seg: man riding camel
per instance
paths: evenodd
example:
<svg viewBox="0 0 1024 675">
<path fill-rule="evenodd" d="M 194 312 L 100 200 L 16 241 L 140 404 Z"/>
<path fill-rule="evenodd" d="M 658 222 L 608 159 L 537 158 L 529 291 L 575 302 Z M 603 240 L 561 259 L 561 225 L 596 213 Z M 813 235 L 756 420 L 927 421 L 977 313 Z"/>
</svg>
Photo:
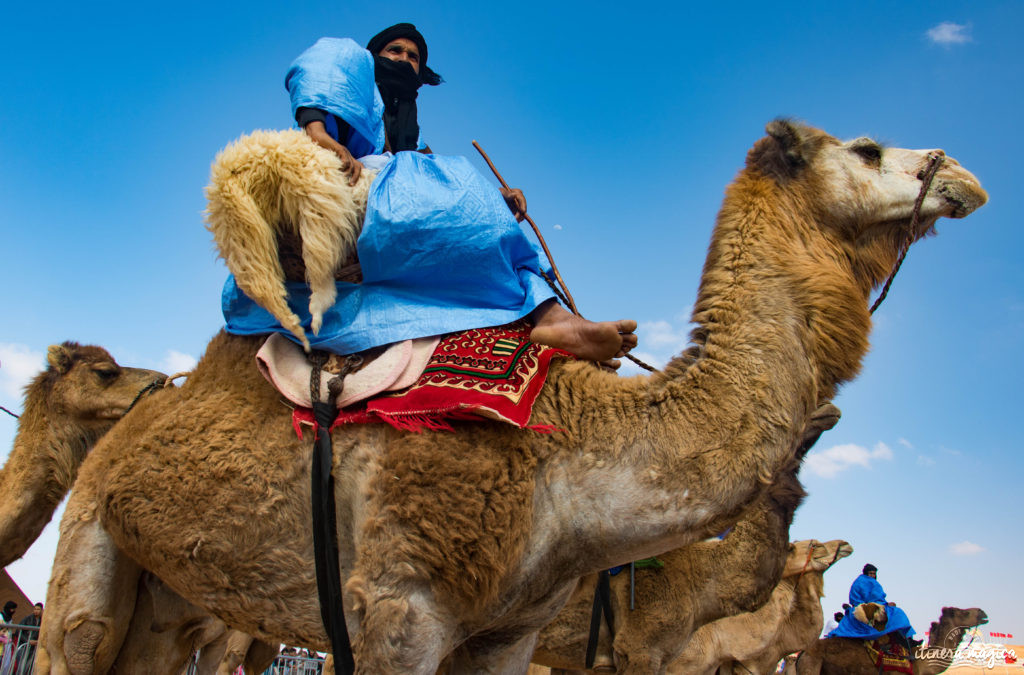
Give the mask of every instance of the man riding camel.
<svg viewBox="0 0 1024 675">
<path fill-rule="evenodd" d="M 521 190 L 497 190 L 461 157 L 435 156 L 420 137 L 415 100 L 422 84 L 438 85 L 443 79 L 427 66 L 428 52 L 424 38 L 411 23 L 398 23 L 373 37 L 365 50 L 349 39 L 322 38 L 294 61 L 285 78 L 295 120 L 317 144 L 338 154 L 353 186 L 365 167 L 378 171 L 371 187 L 364 228 L 357 245 L 364 284 L 338 283 L 338 303 L 328 312 L 314 346 L 338 353 L 352 353 L 401 340 L 508 323 L 525 317 L 533 326 L 530 339 L 612 367 L 637 344 L 635 320 L 590 322 L 563 309 L 544 280 L 541 259 L 518 225 L 526 214 L 526 201 Z M 274 318 L 256 306 L 229 280 L 222 299 L 229 332 L 249 334 L 279 331 Z"/>
<path fill-rule="evenodd" d="M 826 637 L 848 637 L 872 640 L 886 634 L 895 633 L 905 641 L 909 650 L 918 643 L 912 640 L 915 633 L 905 612 L 893 602 L 887 600 L 887 596 L 877 578 L 877 567 L 869 563 L 862 568 L 862 574 L 854 580 L 849 593 L 849 605 L 846 610 L 846 614 L 835 629 Z M 874 603 L 886 607 L 887 619 L 884 629 L 878 630 L 858 620 L 854 615 L 856 608 L 863 603 Z"/>
</svg>

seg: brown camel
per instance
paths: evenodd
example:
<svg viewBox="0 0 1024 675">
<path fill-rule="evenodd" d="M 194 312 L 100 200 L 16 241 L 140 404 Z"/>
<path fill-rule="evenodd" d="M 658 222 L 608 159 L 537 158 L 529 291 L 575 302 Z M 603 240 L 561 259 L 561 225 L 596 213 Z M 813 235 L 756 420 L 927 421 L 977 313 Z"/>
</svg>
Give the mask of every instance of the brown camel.
<svg viewBox="0 0 1024 675">
<path fill-rule="evenodd" d="M 868 296 L 893 267 L 905 236 L 921 238 L 941 216 L 964 217 L 988 199 L 975 178 L 952 160 L 945 161 L 920 209 L 920 225 L 907 232 L 929 152 L 880 147 L 866 138 L 844 143 L 818 130 L 778 120 L 748 154 L 746 166 L 729 189 L 714 232 L 694 312 L 694 346 L 656 375 L 621 379 L 581 362 L 555 365 L 530 420 L 563 430 L 547 436 L 491 422 L 457 423 L 455 434 L 408 434 L 384 425 L 351 426 L 333 431 L 344 608 L 359 673 L 435 673 L 443 659 L 453 671 L 526 672 L 538 630 L 555 616 L 582 575 L 693 543 L 738 517 L 788 461 L 811 414 L 857 373 L 868 343 Z M 140 567 L 152 571 L 177 592 L 247 634 L 329 650 L 317 600 L 310 529 L 310 442 L 295 439 L 287 408 L 251 365 L 261 339 L 220 333 L 213 339 L 186 385 L 146 399 L 102 440 L 84 463 L 64 516 L 37 663 L 44 672 L 103 672 L 128 625 L 112 608 L 111 598 L 132 591 Z"/>
<path fill-rule="evenodd" d="M 88 451 L 125 413 L 143 393 L 163 384 L 167 376 L 156 371 L 119 366 L 104 348 L 67 342 L 48 348 L 46 368 L 27 386 L 22 414 L 12 453 L 0 474 L 5 499 L 0 511 L 0 545 L 5 565 L 24 554 L 33 543 L 72 484 Z M 115 669 L 119 672 L 180 673 L 191 651 L 228 634 L 223 623 L 177 596 L 149 574 L 144 577 L 138 596 L 123 599 L 128 603 L 135 602 L 129 634 L 118 654 Z M 263 657 L 245 659 L 252 669 L 267 660 Z M 257 642 L 252 651 L 260 654 L 263 643 Z"/>
<path fill-rule="evenodd" d="M 814 641 L 821 632 L 823 621 L 820 599 L 823 594 L 823 574 L 838 560 L 853 553 L 852 547 L 846 541 L 834 540 L 823 544 L 814 541 L 813 554 L 802 566 L 792 565 L 789 570 L 796 568 L 796 573 L 785 576 L 775 589 L 767 603 L 754 612 L 727 617 L 710 623 L 697 630 L 681 656 L 668 666 L 667 672 L 681 675 L 702 673 L 712 675 L 719 669 L 725 672 L 764 674 L 774 673 L 779 660 L 789 653 Z"/>
<path fill-rule="evenodd" d="M 603 620 L 593 669 L 622 673 L 659 673 L 683 650 L 690 635 L 700 626 L 726 616 L 752 611 L 764 604 L 795 554 L 800 565 L 806 560 L 807 550 L 795 553 L 788 534 L 794 512 L 804 496 L 794 468 L 783 472 L 722 540 L 715 538 L 658 555 L 664 565 L 663 569 L 638 570 L 635 588 L 636 610 L 630 610 L 628 574 L 620 574 L 611 578 L 614 643 Z M 597 574 L 581 580 L 569 601 L 554 620 L 540 632 L 532 663 L 568 670 L 584 670 Z M 828 426 L 839 420 L 837 414 L 828 418 Z"/>
<path fill-rule="evenodd" d="M 99 438 L 109 430 L 148 387 L 161 385 L 167 376 L 155 371 L 122 367 L 102 348 L 66 342 L 48 347 L 47 366 L 26 388 L 24 403 L 12 451 L 0 474 L 0 494 L 5 495 L 0 505 L 0 565 L 5 566 L 21 557 L 36 540 L 76 478 L 80 464 Z"/>
<path fill-rule="evenodd" d="M 989 622 L 986 613 L 979 608 L 963 609 L 952 607 L 943 607 L 939 620 L 931 624 L 928 644 L 917 647 L 913 663 L 914 675 L 936 675 L 948 669 L 958 648 L 969 629 Z M 873 658 L 865 648 L 861 639 L 835 637 L 817 641 L 799 656 L 796 663 L 796 672 L 800 675 L 832 674 L 875 675 L 878 671 Z"/>
</svg>

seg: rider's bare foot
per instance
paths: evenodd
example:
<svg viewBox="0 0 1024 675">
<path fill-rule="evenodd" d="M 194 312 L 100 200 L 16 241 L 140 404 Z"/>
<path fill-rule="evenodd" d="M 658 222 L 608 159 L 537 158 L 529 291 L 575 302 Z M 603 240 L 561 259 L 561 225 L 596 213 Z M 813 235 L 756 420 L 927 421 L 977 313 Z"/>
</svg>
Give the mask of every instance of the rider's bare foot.
<svg viewBox="0 0 1024 675">
<path fill-rule="evenodd" d="M 529 336 L 533 342 L 563 349 L 582 359 L 603 362 L 622 356 L 637 345 L 637 337 L 634 332 L 637 326 L 634 320 L 626 320 L 602 322 L 592 322 L 570 313 L 552 298 L 535 309 L 531 316 L 535 326 Z"/>
</svg>

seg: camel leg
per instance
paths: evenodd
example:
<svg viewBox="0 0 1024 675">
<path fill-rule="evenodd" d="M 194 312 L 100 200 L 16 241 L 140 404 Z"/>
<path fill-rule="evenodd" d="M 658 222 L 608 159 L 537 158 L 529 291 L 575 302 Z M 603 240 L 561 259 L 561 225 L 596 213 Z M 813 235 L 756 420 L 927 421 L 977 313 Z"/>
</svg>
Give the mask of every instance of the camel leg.
<svg viewBox="0 0 1024 675">
<path fill-rule="evenodd" d="M 429 590 L 424 588 L 405 593 L 392 590 L 383 591 L 374 583 L 350 582 L 349 587 L 360 599 L 356 606 L 364 611 L 364 617 L 353 640 L 353 650 L 357 674 L 374 675 L 406 674 L 434 675 L 454 643 L 455 623 L 438 609 Z"/>
<path fill-rule="evenodd" d="M 109 672 L 127 632 L 135 606 L 140 567 L 120 551 L 99 524 L 88 498 L 73 493 L 61 524 L 61 532 L 47 596 L 47 610 L 44 614 L 39 642 L 35 672 L 76 675 L 90 675 Z"/>
<path fill-rule="evenodd" d="M 246 655 L 254 638 L 247 634 L 239 631 L 231 630 L 227 633 L 226 640 L 226 644 L 223 656 L 216 670 L 216 675 L 231 675 L 238 667 L 244 663 Z"/>
<path fill-rule="evenodd" d="M 449 673 L 462 675 L 466 673 L 494 675 L 513 674 L 526 675 L 530 667 L 530 659 L 533 653 L 539 632 L 533 632 L 522 637 L 511 645 L 483 638 L 472 639 L 458 649 L 450 661 Z"/>
</svg>

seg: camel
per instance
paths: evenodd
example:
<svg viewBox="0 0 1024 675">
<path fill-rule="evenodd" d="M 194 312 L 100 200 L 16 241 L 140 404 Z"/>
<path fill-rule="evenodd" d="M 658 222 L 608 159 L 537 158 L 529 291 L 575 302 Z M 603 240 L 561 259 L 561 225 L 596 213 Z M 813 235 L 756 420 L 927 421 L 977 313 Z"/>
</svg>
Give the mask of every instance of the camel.
<svg viewBox="0 0 1024 675">
<path fill-rule="evenodd" d="M 309 306 L 312 332 L 319 333 L 323 314 L 336 300 L 335 275 L 341 264 L 354 256 L 356 241 L 361 230 L 370 185 L 376 172 L 364 171 L 355 186 L 348 186 L 348 176 L 341 171 L 341 159 L 334 153 L 319 146 L 301 130 L 282 131 L 257 131 L 238 139 L 218 153 L 211 170 L 206 220 L 221 255 L 241 290 L 266 309 L 310 351 L 310 344 L 298 317 L 287 305 L 286 274 L 279 257 L 282 249 L 295 248 L 301 249 L 301 272 L 311 287 Z"/>
<path fill-rule="evenodd" d="M 76 478 L 79 466 L 93 445 L 131 408 L 143 392 L 164 384 L 167 376 L 156 371 L 120 366 L 104 348 L 68 341 L 48 348 L 46 368 L 28 385 L 13 451 L 0 473 L 5 499 L 0 512 L 0 548 L 5 566 L 22 555 L 35 541 Z M 129 634 L 117 656 L 115 667 L 118 672 L 179 673 L 192 650 L 229 635 L 223 623 L 181 599 L 150 575 L 144 575 L 134 609 Z M 246 663 L 253 669 L 266 661 L 264 643 L 256 642 Z"/>
<path fill-rule="evenodd" d="M 177 595 L 152 574 L 146 573 L 141 576 L 135 607 L 127 634 L 118 652 L 113 668 L 113 672 L 177 675 L 184 670 L 190 658 L 198 651 L 197 672 L 201 675 L 230 675 L 242 664 L 247 673 L 261 673 L 269 667 L 277 655 L 279 645 L 267 643 L 227 627 L 223 622 Z"/>
<path fill-rule="evenodd" d="M 962 640 L 970 628 L 988 623 L 987 613 L 978 608 L 963 609 L 952 607 L 943 607 L 938 621 L 931 623 L 928 644 L 916 647 L 913 664 L 914 675 L 936 675 L 948 669 Z M 861 640 L 835 637 L 818 640 L 799 656 L 796 662 L 796 671 L 799 675 L 828 674 L 875 675 L 878 671 L 873 659 L 864 647 Z"/>
<path fill-rule="evenodd" d="M 655 375 L 619 378 L 581 362 L 556 364 L 534 406 L 531 423 L 553 425 L 558 433 L 541 434 L 491 422 L 455 422 L 455 433 L 409 434 L 384 425 L 353 425 L 332 431 L 343 605 L 358 673 L 435 673 L 443 661 L 451 672 L 526 672 L 538 631 L 557 614 L 581 576 L 690 544 L 718 532 L 757 499 L 773 475 L 789 462 L 811 415 L 859 371 L 870 328 L 868 296 L 893 267 L 906 236 L 915 241 L 930 232 L 939 216 L 964 217 L 988 199 L 975 177 L 947 158 L 921 203 L 919 225 L 908 231 L 924 168 L 938 152 L 885 148 L 865 138 L 844 142 L 803 124 L 781 120 L 771 123 L 727 193 L 714 231 L 695 306 L 693 346 Z M 83 465 L 65 511 L 36 663 L 42 672 L 103 672 L 128 627 L 111 598 L 130 592 L 142 568 L 151 571 L 181 595 L 244 633 L 330 651 L 317 599 L 310 528 L 310 442 L 296 439 L 286 407 L 252 365 L 261 338 L 216 334 L 186 384 L 144 400 L 98 444 Z"/>
<path fill-rule="evenodd" d="M 807 559 L 806 547 L 798 551 L 787 539 L 793 513 L 805 495 L 797 479 L 795 463 L 791 470 L 785 470 L 721 541 L 718 537 L 659 555 L 664 567 L 658 570 L 638 570 L 635 591 L 636 611 L 630 611 L 628 574 L 620 574 L 611 579 L 614 644 L 603 621 L 594 667 L 597 671 L 612 669 L 619 673 L 658 673 L 680 654 L 691 634 L 702 625 L 723 617 L 754 610 L 763 605 L 793 559 L 798 557 L 796 573 Z M 531 662 L 561 669 L 584 670 L 597 575 L 584 578 L 557 617 L 541 631 Z M 838 421 L 837 409 L 828 405 L 829 415 L 825 427 Z"/>
<path fill-rule="evenodd" d="M 820 599 L 823 595 L 823 574 L 838 560 L 852 554 L 853 548 L 845 541 L 834 540 L 823 544 L 812 542 L 812 555 L 805 559 L 806 565 L 787 564 L 787 571 L 794 572 L 785 576 L 775 588 L 766 604 L 754 612 L 719 619 L 698 629 L 679 658 L 669 664 L 666 672 L 680 675 L 702 673 L 712 675 L 720 669 L 724 672 L 774 673 L 778 663 L 784 656 L 813 642 L 821 632 L 823 621 Z"/>
<path fill-rule="evenodd" d="M 166 375 L 152 370 L 122 367 L 102 348 L 69 341 L 48 347 L 46 368 L 26 388 L 23 408 L 12 450 L 0 474 L 0 489 L 5 497 L 0 506 L 0 565 L 5 566 L 21 557 L 36 540 L 73 483 L 81 463 L 97 441 L 115 424 L 147 389 L 164 384 Z"/>
</svg>

